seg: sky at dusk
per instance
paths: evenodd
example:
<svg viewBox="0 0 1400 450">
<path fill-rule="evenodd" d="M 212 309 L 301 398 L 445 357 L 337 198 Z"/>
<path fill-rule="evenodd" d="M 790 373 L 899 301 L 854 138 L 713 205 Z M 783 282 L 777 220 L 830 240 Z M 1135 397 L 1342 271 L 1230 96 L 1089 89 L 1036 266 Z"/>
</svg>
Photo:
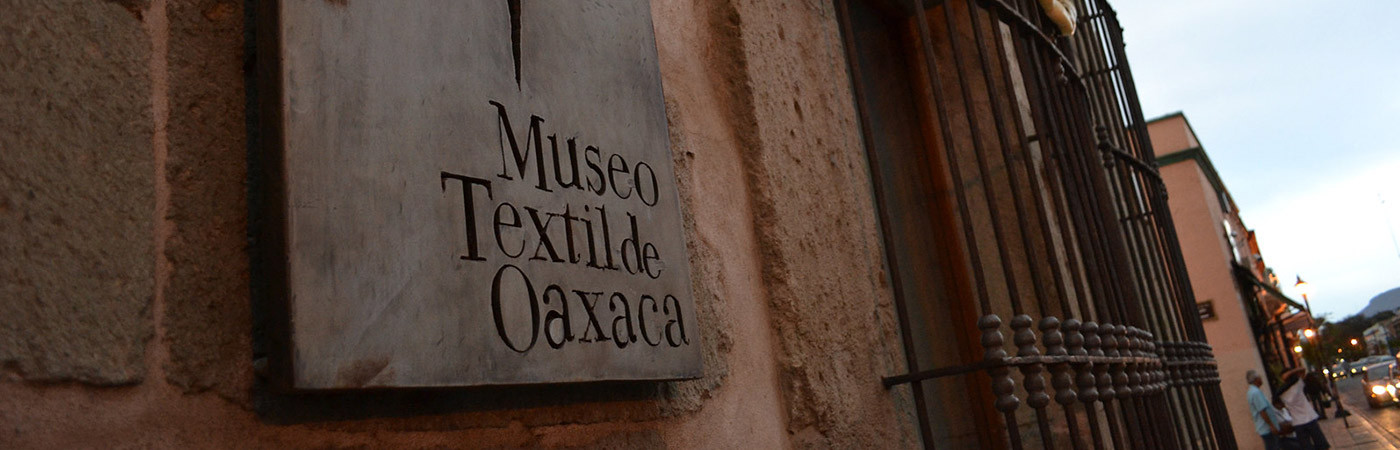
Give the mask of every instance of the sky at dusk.
<svg viewBox="0 0 1400 450">
<path fill-rule="evenodd" d="M 1336 320 L 1361 310 L 1373 296 L 1400 285 L 1400 171 L 1400 26 L 1400 2 L 1389 0 L 1358 0 L 1321 2 L 1241 0 L 1112 1 L 1124 28 L 1128 56 L 1147 118 L 1183 111 L 1237 204 L 1246 226 L 1256 231 L 1264 260 L 1283 281 L 1284 291 L 1301 300 L 1292 289 L 1295 275 L 1301 275 L 1314 289 L 1310 297 L 1314 313 Z"/>
</svg>

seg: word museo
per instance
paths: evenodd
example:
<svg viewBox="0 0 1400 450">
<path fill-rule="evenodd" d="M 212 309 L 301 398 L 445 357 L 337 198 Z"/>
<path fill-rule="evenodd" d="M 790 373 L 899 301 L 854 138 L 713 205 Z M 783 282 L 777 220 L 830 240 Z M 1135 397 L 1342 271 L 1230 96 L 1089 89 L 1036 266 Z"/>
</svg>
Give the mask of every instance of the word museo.
<svg viewBox="0 0 1400 450">
<path fill-rule="evenodd" d="M 605 206 L 565 204 L 562 209 L 549 210 L 493 200 L 493 180 L 443 171 L 439 177 L 444 193 L 453 181 L 462 191 L 467 251 L 462 260 L 485 263 L 478 212 L 492 211 L 490 225 L 496 248 L 507 258 L 577 266 L 582 270 L 615 271 L 658 280 L 665 266 L 655 245 L 642 239 L 637 216 L 625 211 L 625 237 L 614 246 L 613 225 L 619 218 Z M 550 348 L 559 349 L 569 342 L 612 342 L 620 349 L 639 342 L 655 347 L 664 343 L 673 348 L 688 344 L 680 302 L 674 295 L 639 294 L 634 304 L 625 293 L 570 289 L 552 283 L 539 290 L 526 272 L 514 264 L 502 264 L 492 279 L 490 301 L 496 330 L 503 343 L 513 351 L 524 354 L 537 344 L 542 333 Z M 552 187 L 547 175 L 541 128 L 544 118 L 531 116 L 522 147 L 503 104 L 491 101 L 497 112 L 502 168 L 496 176 L 499 180 L 528 182 L 533 175 L 533 188 L 546 192 L 575 190 L 601 197 L 610 196 L 623 200 L 633 199 L 647 207 L 655 207 L 660 197 L 655 173 L 646 162 L 629 163 L 624 156 L 615 153 L 605 158 L 598 146 L 584 146 L 581 168 L 577 140 L 567 138 L 563 156 L 557 134 L 548 135 L 553 173 Z M 503 309 L 522 306 L 515 302 L 527 302 L 530 313 L 529 340 L 511 337 Z M 576 334 L 570 304 L 583 313 L 583 332 Z M 598 319 L 602 305 L 613 316 L 609 327 Z M 659 315 L 666 321 L 663 325 L 649 322 Z M 526 248 L 533 236 L 534 249 Z M 507 292 L 517 296 L 502 297 Z"/>
</svg>

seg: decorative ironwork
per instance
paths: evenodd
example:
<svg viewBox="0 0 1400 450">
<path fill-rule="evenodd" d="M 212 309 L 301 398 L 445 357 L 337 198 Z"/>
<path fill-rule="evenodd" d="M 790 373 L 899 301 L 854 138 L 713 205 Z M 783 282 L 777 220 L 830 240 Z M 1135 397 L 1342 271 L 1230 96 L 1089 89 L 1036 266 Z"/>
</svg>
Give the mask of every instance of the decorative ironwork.
<svg viewBox="0 0 1400 450">
<path fill-rule="evenodd" d="M 910 373 L 884 378 L 885 387 L 912 384 L 925 446 L 935 447 L 924 385 L 965 375 L 987 374 L 984 394 L 992 410 L 977 423 L 1004 427 L 1004 445 L 1018 449 L 1028 442 L 1047 448 L 1233 448 L 1233 437 L 1220 395 L 1218 374 L 1202 329 L 1137 98 L 1115 13 L 1105 0 L 1074 0 L 1081 14 L 1074 37 L 1061 36 L 1034 0 L 868 0 L 860 3 L 862 33 L 883 22 L 889 31 L 868 45 L 852 26 L 853 0 L 835 0 L 840 11 L 873 172 L 898 170 L 877 152 L 891 151 L 870 124 L 897 117 L 864 99 L 885 80 L 861 67 L 861 47 L 908 58 L 890 70 L 908 70 L 917 124 L 911 128 L 924 135 L 908 145 L 927 145 L 934 177 L 947 180 L 946 188 L 935 194 L 949 197 L 947 237 L 957 249 L 942 264 L 967 268 L 949 272 L 970 294 L 948 300 L 977 319 L 975 329 L 964 324 L 960 335 L 981 345 L 954 363 L 927 369 L 914 348 L 918 338 L 911 311 L 948 306 L 911 293 L 895 292 Z M 892 233 L 890 201 L 876 190 L 885 234 Z M 1020 430 L 1026 406 L 1033 413 L 1036 427 Z M 898 41 L 895 52 L 878 46 Z M 884 22 L 867 19 L 875 9 Z M 892 269 L 902 262 L 890 255 Z"/>
</svg>

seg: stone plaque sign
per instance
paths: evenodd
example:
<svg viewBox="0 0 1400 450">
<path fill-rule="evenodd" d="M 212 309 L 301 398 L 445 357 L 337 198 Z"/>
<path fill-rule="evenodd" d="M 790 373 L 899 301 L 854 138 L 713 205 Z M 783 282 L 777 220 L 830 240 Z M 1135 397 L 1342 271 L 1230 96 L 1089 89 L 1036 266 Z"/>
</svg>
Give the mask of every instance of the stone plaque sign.
<svg viewBox="0 0 1400 450">
<path fill-rule="evenodd" d="M 281 225 L 284 229 L 287 360 L 291 386 L 298 389 L 455 386 L 694 378 L 700 375 L 700 346 L 649 6 L 645 0 L 424 0 L 420 1 L 284 0 L 277 5 L 275 90 L 281 153 Z"/>
</svg>

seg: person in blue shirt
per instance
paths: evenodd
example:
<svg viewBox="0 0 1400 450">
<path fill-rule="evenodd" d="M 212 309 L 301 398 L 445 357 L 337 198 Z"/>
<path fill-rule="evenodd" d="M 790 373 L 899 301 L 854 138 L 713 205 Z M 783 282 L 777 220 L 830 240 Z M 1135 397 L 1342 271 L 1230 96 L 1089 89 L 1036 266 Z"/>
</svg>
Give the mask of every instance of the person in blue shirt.
<svg viewBox="0 0 1400 450">
<path fill-rule="evenodd" d="M 1247 392 L 1247 398 L 1251 415 L 1255 424 L 1256 432 L 1260 435 L 1264 442 L 1266 450 L 1277 450 L 1281 449 L 1280 439 L 1282 423 L 1281 416 L 1260 388 L 1263 384 L 1263 377 L 1256 370 L 1249 370 L 1246 374 L 1247 381 L 1250 385 Z"/>
</svg>

